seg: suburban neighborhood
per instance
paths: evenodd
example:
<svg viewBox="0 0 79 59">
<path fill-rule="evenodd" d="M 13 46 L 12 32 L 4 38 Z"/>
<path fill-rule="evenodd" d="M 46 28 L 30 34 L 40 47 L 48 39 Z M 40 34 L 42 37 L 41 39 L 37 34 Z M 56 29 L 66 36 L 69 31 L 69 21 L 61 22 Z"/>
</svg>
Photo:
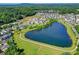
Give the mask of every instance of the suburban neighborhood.
<svg viewBox="0 0 79 59">
<path fill-rule="evenodd" d="M 35 24 L 42 24 L 47 22 L 49 21 L 45 19 L 49 18 L 56 19 L 61 19 L 61 18 L 65 19 L 65 22 L 66 20 L 69 24 L 74 25 L 75 25 L 79 24 L 79 15 L 77 14 L 78 15 L 73 14 L 75 13 L 67 14 L 62 15 L 57 12 L 55 12 L 48 10 L 47 12 L 43 11 L 45 12 L 42 11 L 37 13 L 36 15 L 41 16 L 40 18 L 33 18 L 28 21 L 25 25 L 23 24 L 19 24 L 18 25 L 19 21 L 6 25 L 8 26 L 4 29 L 1 29 L 0 32 L 0 43 L 1 41 L 0 45 L 0 49 L 3 51 L 4 51 L 9 47 L 7 43 L 7 39 L 9 39 L 12 35 L 14 30 L 22 29 L 26 27 L 27 26 Z M 3 25 L 3 27 L 4 27 L 4 26 Z"/>
<path fill-rule="evenodd" d="M 51 54 L 56 55 L 58 54 L 59 55 L 67 54 L 72 55 L 78 55 L 79 53 L 79 14 L 78 7 L 77 9 L 75 5 L 75 7 L 72 7 L 70 6 L 75 4 L 65 4 L 67 5 L 62 4 L 44 4 L 46 5 L 40 4 L 35 4 L 29 5 L 29 3 L 27 8 L 26 4 L 22 4 L 24 5 L 16 5 L 16 8 L 15 6 L 5 7 L 7 6 L 3 7 L 1 5 L 0 10 L 0 55 L 30 55 L 28 54 L 33 55 L 45 54 L 47 55 Z M 59 7 L 57 6 L 59 5 Z"/>
</svg>

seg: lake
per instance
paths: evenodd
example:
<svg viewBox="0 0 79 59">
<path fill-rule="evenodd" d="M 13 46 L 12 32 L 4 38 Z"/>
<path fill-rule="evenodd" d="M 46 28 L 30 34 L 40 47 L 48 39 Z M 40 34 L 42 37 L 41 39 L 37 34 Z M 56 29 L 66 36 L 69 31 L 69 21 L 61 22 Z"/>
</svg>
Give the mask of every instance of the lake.
<svg viewBox="0 0 79 59">
<path fill-rule="evenodd" d="M 48 27 L 40 30 L 36 30 L 30 31 L 25 34 L 26 38 L 30 38 L 28 39 L 32 40 L 44 43 L 57 46 L 62 47 L 70 47 L 72 45 L 72 41 L 67 33 L 67 31 L 65 27 L 63 27 L 65 26 L 59 23 L 55 22 L 53 23 L 51 23 L 53 24 Z"/>
</svg>

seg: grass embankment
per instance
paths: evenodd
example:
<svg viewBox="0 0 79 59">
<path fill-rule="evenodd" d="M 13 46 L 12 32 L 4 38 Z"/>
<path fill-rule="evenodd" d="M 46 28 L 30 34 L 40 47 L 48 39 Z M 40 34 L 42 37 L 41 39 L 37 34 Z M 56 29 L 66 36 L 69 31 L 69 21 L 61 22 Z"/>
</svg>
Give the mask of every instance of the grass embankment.
<svg viewBox="0 0 79 59">
<path fill-rule="evenodd" d="M 72 46 L 68 48 L 57 47 L 58 46 L 48 45 L 48 44 L 44 44 L 44 43 L 36 42 L 36 41 L 33 41 L 26 38 L 25 38 L 25 36 L 24 36 L 26 32 L 31 31 L 31 29 L 29 29 L 27 28 L 20 31 L 15 31 L 14 36 L 13 35 L 15 43 L 17 43 L 17 45 L 19 48 L 23 48 L 24 49 L 24 52 L 25 54 L 61 54 L 65 52 L 71 52 L 71 54 L 73 54 L 75 46 L 76 47 L 76 38 L 72 30 L 72 28 L 69 26 L 69 24 L 67 24 L 66 22 L 65 23 L 63 21 L 57 21 L 61 23 L 66 27 L 67 31 L 71 39 L 72 39 L 72 42 L 73 42 Z M 34 30 L 33 28 L 32 30 Z M 35 28 L 36 29 L 36 28 Z"/>
</svg>

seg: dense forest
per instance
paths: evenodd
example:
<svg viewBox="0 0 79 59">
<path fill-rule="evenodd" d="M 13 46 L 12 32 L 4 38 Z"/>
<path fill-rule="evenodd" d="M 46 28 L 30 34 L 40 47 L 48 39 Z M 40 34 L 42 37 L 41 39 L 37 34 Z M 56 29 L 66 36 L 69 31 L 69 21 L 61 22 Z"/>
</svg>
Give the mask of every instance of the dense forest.
<svg viewBox="0 0 79 59">
<path fill-rule="evenodd" d="M 0 7 L 0 24 L 3 24 L 13 22 L 17 20 L 19 20 L 23 18 L 23 17 L 30 16 L 35 14 L 34 10 L 30 9 L 32 8 L 28 8 L 16 7 Z"/>
</svg>

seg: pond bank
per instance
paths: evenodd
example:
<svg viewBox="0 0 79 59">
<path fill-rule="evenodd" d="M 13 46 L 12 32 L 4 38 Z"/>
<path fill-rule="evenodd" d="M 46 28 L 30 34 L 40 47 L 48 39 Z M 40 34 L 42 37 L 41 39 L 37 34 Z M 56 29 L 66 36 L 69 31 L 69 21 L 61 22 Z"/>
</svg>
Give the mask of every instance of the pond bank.
<svg viewBox="0 0 79 59">
<path fill-rule="evenodd" d="M 71 52 L 72 55 L 75 51 L 74 48 L 75 50 L 76 45 L 76 41 L 77 41 L 75 36 L 71 28 L 68 24 L 63 22 L 64 21 L 59 20 L 58 22 L 62 23 L 63 25 L 67 26 L 67 31 L 72 40 L 73 43 L 71 47 L 67 48 L 63 48 L 55 46 L 51 45 L 53 46 L 45 44 L 44 44 L 30 40 L 26 38 L 25 38 L 24 34 L 29 31 L 35 30 L 37 28 L 33 29 L 29 29 L 27 28 L 20 31 L 15 31 L 14 36 L 13 35 L 14 39 L 15 43 L 16 42 L 18 47 L 21 48 L 23 48 L 25 53 L 28 54 L 61 54 L 65 52 Z M 20 36 L 21 36 L 21 37 L 20 38 Z M 40 47 L 41 47 L 41 48 L 40 49 Z M 31 49 L 30 50 L 30 48 L 31 48 Z"/>
</svg>

